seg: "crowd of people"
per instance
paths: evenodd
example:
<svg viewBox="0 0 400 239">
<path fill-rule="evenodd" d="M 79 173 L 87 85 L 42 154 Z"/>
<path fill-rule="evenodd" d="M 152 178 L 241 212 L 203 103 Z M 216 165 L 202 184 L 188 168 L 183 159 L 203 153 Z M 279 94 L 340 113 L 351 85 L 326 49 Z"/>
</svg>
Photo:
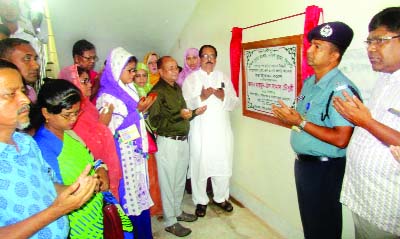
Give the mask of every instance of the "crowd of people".
<svg viewBox="0 0 400 239">
<path fill-rule="evenodd" d="M 234 145 L 229 113 L 239 106 L 239 101 L 230 79 L 223 73 L 215 69 L 217 61 L 217 49 L 211 45 L 187 49 L 184 55 L 184 64 L 181 69 L 172 56 L 161 56 L 150 50 L 141 63 L 132 53 L 120 47 L 111 50 L 100 73 L 93 70 L 98 59 L 95 45 L 84 39 L 77 41 L 72 47 L 73 64 L 62 68 L 57 79 L 47 79 L 38 87 L 36 83 L 41 77 L 39 60 L 41 55 L 34 46 L 34 39 L 12 36 L 19 29 L 18 18 L 4 18 L 4 11 L 0 11 L 2 21 L 8 23 L 0 27 L 0 149 L 3 156 L 0 160 L 0 200 L 2 207 L 0 214 L 0 238 L 104 238 L 103 209 L 106 194 L 111 192 L 134 230 L 124 238 L 152 239 L 151 215 L 163 215 L 165 230 L 179 237 L 185 237 L 192 231 L 179 222 L 194 222 L 200 217 L 205 217 L 210 197 L 207 193 L 207 181 L 211 178 L 212 190 L 211 202 L 229 214 L 234 208 L 229 199 L 229 182 L 232 175 L 232 162 Z M 275 117 L 294 127 L 291 137 L 291 144 L 298 157 L 295 163 L 295 176 L 300 212 L 305 238 L 341 238 L 342 226 L 342 202 L 353 211 L 357 238 L 395 238 L 400 235 L 399 176 L 400 146 L 399 101 L 398 97 L 400 65 L 400 50 L 400 7 L 386 8 L 373 17 L 369 25 L 370 33 L 366 41 L 368 53 L 373 69 L 383 73 L 369 104 L 364 105 L 358 89 L 337 67 L 353 37 L 353 30 L 344 22 L 330 22 L 319 25 L 309 32 L 307 37 L 311 44 L 307 52 L 307 61 L 316 73 L 305 81 L 296 109 L 287 106 L 281 101 L 272 107 Z M 187 178 L 191 178 L 192 199 L 196 209 L 193 214 L 182 210 L 182 202 Z M 6 31 L 1 27 L 11 25 L 15 27 Z M 7 5 L 7 9 L 16 9 L 16 5 Z"/>
</svg>

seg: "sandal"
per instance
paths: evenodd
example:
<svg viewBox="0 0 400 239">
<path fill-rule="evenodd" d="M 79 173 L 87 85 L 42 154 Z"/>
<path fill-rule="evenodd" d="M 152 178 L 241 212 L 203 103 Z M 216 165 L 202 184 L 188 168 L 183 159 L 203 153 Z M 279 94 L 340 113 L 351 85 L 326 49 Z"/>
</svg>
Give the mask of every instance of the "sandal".
<svg viewBox="0 0 400 239">
<path fill-rule="evenodd" d="M 213 203 L 222 209 L 227 212 L 231 212 L 233 209 L 233 207 L 231 203 L 225 200 L 225 201 L 221 203 L 216 203 L 218 202 L 213 201 Z"/>
<path fill-rule="evenodd" d="M 196 207 L 195 214 L 199 217 L 204 217 L 206 214 L 207 205 L 205 205 L 197 204 Z"/>
</svg>

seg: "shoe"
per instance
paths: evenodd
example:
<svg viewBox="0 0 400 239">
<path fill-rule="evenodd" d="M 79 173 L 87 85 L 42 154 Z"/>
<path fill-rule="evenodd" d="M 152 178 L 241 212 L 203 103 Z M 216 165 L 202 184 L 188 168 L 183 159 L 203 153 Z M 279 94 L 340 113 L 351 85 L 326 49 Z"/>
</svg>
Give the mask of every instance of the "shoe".
<svg viewBox="0 0 400 239">
<path fill-rule="evenodd" d="M 206 214 L 207 205 L 205 205 L 197 204 L 196 207 L 195 214 L 199 217 L 204 217 Z"/>
<path fill-rule="evenodd" d="M 169 232 L 175 235 L 176 236 L 180 237 L 184 237 L 188 235 L 192 232 L 191 229 L 183 227 L 180 223 L 176 223 L 173 225 L 165 228 L 165 231 Z"/>
<path fill-rule="evenodd" d="M 225 201 L 221 203 L 216 203 L 218 202 L 213 201 L 213 203 L 222 209 L 227 212 L 231 212 L 233 209 L 233 207 L 231 203 L 225 200 Z"/>
<path fill-rule="evenodd" d="M 196 221 L 199 218 L 196 215 L 187 213 L 186 212 L 182 212 L 182 214 L 181 215 L 177 217 L 177 221 L 192 222 Z"/>
</svg>

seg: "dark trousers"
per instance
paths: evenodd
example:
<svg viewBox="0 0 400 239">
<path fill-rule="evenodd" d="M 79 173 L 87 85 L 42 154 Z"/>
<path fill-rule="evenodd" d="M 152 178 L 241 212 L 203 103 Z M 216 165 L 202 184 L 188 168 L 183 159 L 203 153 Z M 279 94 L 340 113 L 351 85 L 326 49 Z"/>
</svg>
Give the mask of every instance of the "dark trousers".
<svg viewBox="0 0 400 239">
<path fill-rule="evenodd" d="M 319 161 L 295 160 L 295 177 L 298 201 L 304 234 L 305 239 L 336 239 L 341 238 L 342 228 L 342 207 L 339 201 L 345 167 L 346 158 L 339 158 L 323 162 Z"/>
</svg>

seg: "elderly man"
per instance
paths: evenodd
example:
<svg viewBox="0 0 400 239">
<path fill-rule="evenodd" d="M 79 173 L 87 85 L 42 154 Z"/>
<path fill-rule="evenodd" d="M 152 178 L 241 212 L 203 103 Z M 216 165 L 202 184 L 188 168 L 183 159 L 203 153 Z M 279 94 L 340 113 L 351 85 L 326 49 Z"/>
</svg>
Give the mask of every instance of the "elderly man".
<svg viewBox="0 0 400 239">
<path fill-rule="evenodd" d="M 16 128 L 21 129 L 29 125 L 29 100 L 25 94 L 25 88 L 16 66 L 6 60 L 0 60 L 0 152 L 1 156 L 0 163 L 0 199 L 1 203 L 0 220 L 0 238 L 67 238 L 69 229 L 68 220 L 64 215 L 80 207 L 91 198 L 99 183 L 96 177 L 86 176 L 90 170 L 89 165 L 74 184 L 66 188 L 53 182 L 55 175 L 51 168 L 43 159 L 36 143 L 31 137 L 25 134 L 16 132 Z"/>
<path fill-rule="evenodd" d="M 8 38 L 0 41 L 0 58 L 7 60 L 11 62 L 17 66 L 22 76 L 27 89 L 27 94 L 30 100 L 35 104 L 37 96 L 34 88 L 35 84 L 39 77 L 39 71 L 38 56 L 36 52 L 32 46 L 28 41 L 22 39 L 16 38 Z"/>
<path fill-rule="evenodd" d="M 190 125 L 188 121 L 194 117 L 194 115 L 201 115 L 207 108 L 202 107 L 194 111 L 186 109 L 186 104 L 180 87 L 176 82 L 179 73 L 176 61 L 171 56 L 164 56 L 159 59 L 157 63 L 161 78 L 153 88 L 150 94 L 155 93 L 158 95 L 156 100 L 149 110 L 149 120 L 151 124 L 156 130 L 158 151 L 155 155 L 156 156 L 162 202 L 164 217 L 165 230 L 177 236 L 182 237 L 190 234 L 191 230 L 182 226 L 178 221 L 192 222 L 198 219 L 196 216 L 182 211 L 181 206 L 183 197 L 187 171 L 189 160 L 189 147 L 187 139 Z"/>
<path fill-rule="evenodd" d="M 95 46 L 90 42 L 84 39 L 81 39 L 74 43 L 72 51 L 72 53 L 74 64 L 76 64 L 82 68 L 88 70 L 89 72 L 89 78 L 91 82 L 92 86 L 92 91 L 91 98 L 95 97 L 96 96 L 100 86 L 99 77 L 98 73 L 94 70 L 95 64 L 98 60 L 98 59 Z"/>
<path fill-rule="evenodd" d="M 366 107 L 355 97 L 351 97 L 345 93 L 346 100 L 334 97 L 334 105 L 337 111 L 356 126 L 347 151 L 347 162 L 341 197 L 341 202 L 352 210 L 355 226 L 356 238 L 383 238 L 387 239 L 400 237 L 400 165 L 390 152 L 390 145 L 400 145 L 400 16 L 400 7 L 392 7 L 383 10 L 374 16 L 369 23 L 369 34 L 366 41 L 368 56 L 374 71 L 382 72 L 381 73 Z"/>
<path fill-rule="evenodd" d="M 201 106 L 207 106 L 207 111 L 202 115 L 194 119 L 191 123 L 190 140 L 190 156 L 191 164 L 190 171 L 192 190 L 192 197 L 193 201 L 196 206 L 196 216 L 205 217 L 207 205 L 209 200 L 206 190 L 207 180 L 211 176 L 214 203 L 225 211 L 230 212 L 234 209 L 232 205 L 229 201 L 229 183 L 232 172 L 233 144 L 233 134 L 231 129 L 229 113 L 237 106 L 239 101 L 231 82 L 221 71 L 214 70 L 217 60 L 217 51 L 215 47 L 210 45 L 204 45 L 199 49 L 200 63 L 200 69 L 189 75 L 185 81 L 182 88 L 183 94 L 189 109 L 195 109 Z"/>
<path fill-rule="evenodd" d="M 291 145 L 297 156 L 295 163 L 295 177 L 299 207 L 305 238 L 310 239 L 330 238 L 334 239 L 341 238 L 342 228 L 342 208 L 339 200 L 346 160 L 346 148 L 353 131 L 353 125 L 345 119 L 332 107 L 332 96 L 341 95 L 342 90 L 358 95 L 353 83 L 337 68 L 345 51 L 350 44 L 353 37 L 353 31 L 349 26 L 341 22 L 329 22 L 320 25 L 311 30 L 307 37 L 311 44 L 307 52 L 307 63 L 314 69 L 315 74 L 308 78 L 304 83 L 296 110 L 289 107 L 279 100 L 280 106 L 272 106 L 274 116 L 296 129 L 291 132 Z"/>
</svg>

